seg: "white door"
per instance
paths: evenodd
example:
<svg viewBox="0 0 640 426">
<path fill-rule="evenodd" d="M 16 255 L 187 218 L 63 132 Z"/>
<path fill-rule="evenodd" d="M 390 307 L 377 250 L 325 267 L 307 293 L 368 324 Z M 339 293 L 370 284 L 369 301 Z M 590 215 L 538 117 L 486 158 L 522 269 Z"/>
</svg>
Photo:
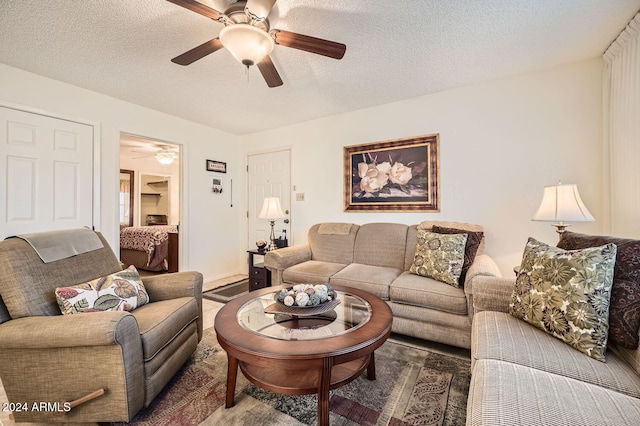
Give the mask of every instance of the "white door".
<svg viewBox="0 0 640 426">
<path fill-rule="evenodd" d="M 19 234 L 87 226 L 93 227 L 93 126 L 7 108 L 0 106 L 0 239 Z"/>
<path fill-rule="evenodd" d="M 281 206 L 286 218 L 277 220 L 274 227 L 276 239 L 282 235 L 284 230 L 291 246 L 290 217 L 291 194 L 290 159 L 290 150 L 282 150 L 268 153 L 249 155 L 247 160 L 248 180 L 248 192 L 249 196 L 248 203 L 248 249 L 256 249 L 255 242 L 261 239 L 269 241 L 271 229 L 269 220 L 257 218 L 263 206 L 264 198 L 274 196 L 280 198 Z"/>
</svg>

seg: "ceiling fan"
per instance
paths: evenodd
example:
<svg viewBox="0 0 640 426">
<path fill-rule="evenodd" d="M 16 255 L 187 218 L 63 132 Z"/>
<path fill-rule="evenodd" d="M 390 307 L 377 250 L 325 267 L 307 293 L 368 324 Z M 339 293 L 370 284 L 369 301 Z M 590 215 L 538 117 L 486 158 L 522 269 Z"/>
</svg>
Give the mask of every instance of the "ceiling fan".
<svg viewBox="0 0 640 426">
<path fill-rule="evenodd" d="M 255 0 L 239 1 L 231 5 L 222 13 L 208 6 L 193 0 L 166 0 L 216 21 L 223 23 L 225 27 L 220 31 L 219 36 L 200 45 L 172 59 L 174 63 L 186 66 L 224 47 L 240 62 L 247 67 L 256 65 L 269 87 L 277 87 L 283 84 L 282 80 L 269 56 L 276 44 L 340 60 L 345 54 L 346 46 L 340 43 L 278 29 L 270 29 L 268 16 L 277 0 Z"/>
<path fill-rule="evenodd" d="M 139 159 L 155 157 L 160 164 L 167 165 L 171 164 L 175 160 L 179 159 L 178 152 L 178 148 L 176 147 L 174 148 L 167 145 L 157 145 L 156 144 L 157 148 L 149 148 L 149 150 L 142 151 L 132 150 L 132 152 L 144 153 L 145 152 L 152 152 L 147 155 L 142 156 L 133 158 L 134 160 Z"/>
</svg>

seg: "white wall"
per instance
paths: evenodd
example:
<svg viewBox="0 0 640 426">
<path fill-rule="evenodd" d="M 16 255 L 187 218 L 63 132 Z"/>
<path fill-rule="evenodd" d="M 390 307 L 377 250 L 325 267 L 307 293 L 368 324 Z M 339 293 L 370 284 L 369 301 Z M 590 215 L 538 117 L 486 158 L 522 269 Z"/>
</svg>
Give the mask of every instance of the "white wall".
<svg viewBox="0 0 640 426">
<path fill-rule="evenodd" d="M 239 142 L 238 137 L 227 133 L 70 85 L 0 64 L 0 103 L 7 106 L 22 107 L 30 110 L 82 121 L 89 121 L 99 126 L 100 149 L 100 219 L 96 226 L 105 236 L 113 248 L 118 246 L 119 231 L 118 226 L 119 152 L 120 133 L 124 132 L 184 145 L 183 182 L 183 210 L 181 216 L 182 251 L 187 262 L 180 266 L 181 270 L 199 270 L 209 280 L 237 273 L 244 268 L 244 246 L 238 237 L 242 214 L 238 208 L 229 206 L 229 195 L 216 195 L 211 192 L 211 179 L 216 174 L 206 171 L 205 160 L 210 159 L 227 162 L 228 172 L 224 177 L 238 179 L 242 174 L 243 158 L 237 147 Z"/>
<path fill-rule="evenodd" d="M 531 236 L 553 244 L 557 242 L 556 230 L 547 223 L 530 221 L 541 200 L 543 186 L 561 182 L 578 184 L 582 198 L 596 219 L 602 216 L 601 153 L 602 127 L 601 86 L 602 60 L 598 58 L 546 71 L 443 92 L 303 123 L 243 137 L 245 153 L 292 145 L 292 184 L 305 195 L 305 201 L 297 202 L 292 191 L 292 236 L 295 243 L 306 243 L 306 232 L 312 224 L 325 221 L 341 221 L 357 223 L 388 222 L 411 224 L 425 220 L 438 219 L 476 223 L 485 226 L 488 253 L 494 258 L 505 276 L 513 276 L 512 268 L 519 263 L 527 237 Z M 389 213 L 343 212 L 343 147 L 347 146 L 433 133 L 440 133 L 441 213 Z M 572 225 L 571 230 L 586 232 L 602 232 L 602 224 L 597 222 Z"/>
</svg>

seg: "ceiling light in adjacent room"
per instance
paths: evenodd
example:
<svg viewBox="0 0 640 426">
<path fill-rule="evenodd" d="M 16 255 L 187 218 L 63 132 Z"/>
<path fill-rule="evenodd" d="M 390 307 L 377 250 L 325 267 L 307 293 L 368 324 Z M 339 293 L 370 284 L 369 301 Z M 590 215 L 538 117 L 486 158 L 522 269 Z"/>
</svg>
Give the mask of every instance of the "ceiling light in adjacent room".
<svg viewBox="0 0 640 426">
<path fill-rule="evenodd" d="M 166 151 L 162 151 L 155 154 L 155 157 L 160 164 L 165 165 L 169 165 L 176 159 L 176 155 L 174 153 Z"/>
</svg>

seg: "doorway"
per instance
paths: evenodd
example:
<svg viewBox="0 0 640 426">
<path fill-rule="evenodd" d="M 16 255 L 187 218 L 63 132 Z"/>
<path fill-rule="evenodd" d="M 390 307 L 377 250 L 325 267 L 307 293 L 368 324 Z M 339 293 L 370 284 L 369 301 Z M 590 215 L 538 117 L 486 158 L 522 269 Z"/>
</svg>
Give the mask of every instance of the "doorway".
<svg viewBox="0 0 640 426">
<path fill-rule="evenodd" d="M 120 144 L 120 169 L 132 173 L 133 191 L 132 203 L 129 209 L 133 226 L 146 226 L 150 215 L 166 215 L 166 224 L 179 226 L 181 219 L 180 191 L 181 163 L 181 146 L 163 141 L 122 133 Z M 121 217 L 120 221 L 123 225 L 130 222 Z"/>
<path fill-rule="evenodd" d="M 270 221 L 259 217 L 265 197 L 278 197 L 285 217 L 281 219 L 276 220 L 274 228 L 276 238 L 286 236 L 289 241 L 289 245 L 292 245 L 291 236 L 291 202 L 290 198 L 291 190 L 291 168 L 290 161 L 292 152 L 288 149 L 264 153 L 253 154 L 247 155 L 248 209 L 248 249 L 256 249 L 256 241 L 262 239 L 269 242 L 271 230 Z"/>
</svg>

